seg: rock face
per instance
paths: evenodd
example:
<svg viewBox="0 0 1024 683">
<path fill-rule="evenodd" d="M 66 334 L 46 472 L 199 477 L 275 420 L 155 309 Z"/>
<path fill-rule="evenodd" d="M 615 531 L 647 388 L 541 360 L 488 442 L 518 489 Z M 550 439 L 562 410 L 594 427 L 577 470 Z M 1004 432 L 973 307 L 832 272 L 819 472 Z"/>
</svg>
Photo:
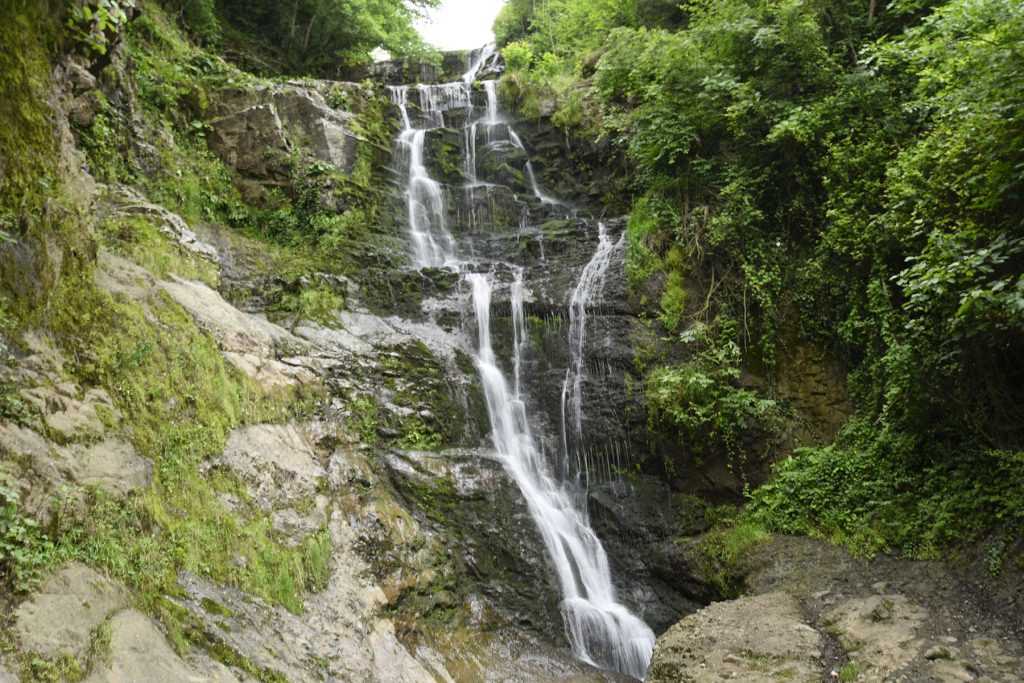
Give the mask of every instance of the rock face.
<svg viewBox="0 0 1024 683">
<path fill-rule="evenodd" d="M 714 604 L 685 618 L 664 634 L 658 641 L 647 680 L 651 683 L 711 682 L 726 679 L 749 681 L 794 681 L 809 683 L 821 680 L 821 666 L 819 660 L 823 645 L 821 634 L 804 622 L 798 601 L 784 593 L 770 593 L 762 595 Z"/>
<path fill-rule="evenodd" d="M 923 641 L 917 638 L 919 628 L 928 616 L 927 611 L 900 594 L 886 594 L 853 599 L 845 601 L 824 614 L 825 622 L 837 637 L 846 651 L 855 653 L 864 664 L 866 674 L 880 676 L 903 668 L 922 652 Z"/>
<path fill-rule="evenodd" d="M 889 558 L 855 559 L 833 546 L 803 538 L 775 538 L 749 553 L 745 577 L 750 596 L 716 603 L 680 621 L 658 640 L 648 681 L 789 680 L 938 681 L 1019 681 L 1024 677 L 1024 652 L 1015 613 L 1004 604 L 986 606 L 987 596 L 939 563 L 901 561 Z"/>
<path fill-rule="evenodd" d="M 149 485 L 152 474 L 151 463 L 141 457 L 119 431 L 122 417 L 106 391 L 95 387 L 86 389 L 68 380 L 65 368 L 67 361 L 44 336 L 26 335 L 27 353 L 14 365 L 0 368 L 0 378 L 21 388 L 16 397 L 26 408 L 18 422 L 0 418 L 0 479 L 13 481 L 21 492 L 23 506 L 43 520 L 50 519 L 52 497 L 63 489 L 67 490 L 69 502 L 81 498 L 82 487 L 95 486 L 119 498 Z"/>
<path fill-rule="evenodd" d="M 351 126 L 352 114 L 329 106 L 323 94 L 317 87 L 288 83 L 279 85 L 250 88 L 226 88 L 213 93 L 207 115 L 211 133 L 209 141 L 212 150 L 245 178 L 262 183 L 280 183 L 288 180 L 293 170 L 293 151 L 308 162 L 318 161 L 332 166 L 344 174 L 352 173 L 361 141 Z M 337 84 L 352 90 L 358 90 L 360 86 L 353 84 Z"/>
<path fill-rule="evenodd" d="M 272 608 L 237 591 L 217 586 L 190 575 L 181 576 L 181 584 L 188 596 L 180 603 L 203 623 L 210 637 L 237 652 L 257 666 L 297 683 L 330 680 L 372 681 L 399 680 L 415 683 L 431 683 L 435 679 L 396 639 L 393 625 L 388 620 L 373 618 L 373 608 L 381 603 L 381 595 L 368 583 L 358 579 L 358 570 L 364 567 L 355 555 L 338 555 L 336 569 L 326 590 L 308 605 L 305 615 L 294 615 L 280 608 Z"/>
<path fill-rule="evenodd" d="M 137 681 L 145 681 L 155 683 L 236 683 L 240 680 L 224 666 L 207 660 L 197 666 L 191 665 L 180 657 L 171 649 L 163 635 L 149 618 L 133 608 L 121 612 L 110 620 L 110 652 L 108 660 L 95 668 L 85 680 L 89 683 L 133 683 Z"/>
<path fill-rule="evenodd" d="M 107 618 L 128 606 L 129 594 L 125 589 L 89 568 L 79 564 L 70 564 L 49 578 L 34 596 L 17 608 L 15 615 L 16 623 L 15 630 L 23 648 L 52 658 L 64 654 L 80 658 L 86 653 L 95 631 Z"/>
<path fill-rule="evenodd" d="M 637 608 L 638 614 L 657 632 L 665 631 L 679 619 L 679 615 L 692 613 L 715 597 L 715 590 L 699 578 L 683 548 L 675 539 L 682 534 L 696 534 L 707 529 L 707 524 L 701 512 L 687 509 L 688 500 L 673 495 L 664 482 L 649 476 L 638 476 L 623 480 L 604 482 L 592 487 L 589 493 L 588 506 L 593 526 L 602 539 L 613 564 L 614 576 L 623 577 L 618 590 Z"/>
</svg>

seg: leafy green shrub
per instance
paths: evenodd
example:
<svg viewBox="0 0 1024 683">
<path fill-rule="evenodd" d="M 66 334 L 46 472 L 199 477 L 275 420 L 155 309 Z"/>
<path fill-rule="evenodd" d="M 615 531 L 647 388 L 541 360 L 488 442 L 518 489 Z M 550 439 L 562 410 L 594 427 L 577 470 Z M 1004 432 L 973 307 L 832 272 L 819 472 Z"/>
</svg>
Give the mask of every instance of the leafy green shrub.
<svg viewBox="0 0 1024 683">
<path fill-rule="evenodd" d="M 136 6 L 135 0 L 90 0 L 86 2 L 72 4 L 67 21 L 67 26 L 73 38 L 83 51 L 95 55 L 106 55 L 128 22 L 130 14 Z"/>
<path fill-rule="evenodd" d="M 752 390 L 738 386 L 740 352 L 738 346 L 728 338 L 728 332 L 723 337 L 713 338 L 704 332 L 701 342 L 708 345 L 690 361 L 682 364 L 654 369 L 647 377 L 646 398 L 651 420 L 655 426 L 670 426 L 678 436 L 687 452 L 698 459 L 723 454 L 734 461 L 747 459 L 756 443 L 777 430 L 780 420 L 780 408 L 774 400 L 760 396 Z"/>
<path fill-rule="evenodd" d="M 181 16 L 190 33 L 203 43 L 208 45 L 217 43 L 221 37 L 221 25 L 216 13 L 216 0 L 164 0 L 170 9 Z"/>
<path fill-rule="evenodd" d="M 627 227 L 626 271 L 629 284 L 634 287 L 641 284 L 656 272 L 665 270 L 660 256 L 665 253 L 672 243 L 672 235 L 674 227 L 679 221 L 679 216 L 672 206 L 657 196 L 646 196 L 639 199 L 634 205 Z"/>
<path fill-rule="evenodd" d="M 965 451 L 943 457 L 936 453 L 928 462 L 920 462 L 913 442 L 896 434 L 875 435 L 876 425 L 856 421 L 847 428 L 838 443 L 826 447 L 801 449 L 776 466 L 774 478 L 754 492 L 750 507 L 751 517 L 776 532 L 822 537 L 838 542 L 863 555 L 892 550 L 912 557 L 935 558 L 951 544 L 974 540 L 993 529 L 1019 529 L 1024 522 L 1024 452 L 988 451 Z"/>
<path fill-rule="evenodd" d="M 532 64 L 534 60 L 533 50 L 529 43 L 522 41 L 518 41 L 506 45 L 502 50 L 502 55 L 504 58 L 508 69 L 515 71 L 528 69 Z"/>
<path fill-rule="evenodd" d="M 553 0 L 542 4 L 512 3 L 503 18 L 503 30 L 530 46 L 535 56 L 525 74 L 515 74 L 525 92 L 566 94 L 554 86 L 565 74 L 590 77 L 588 95 L 599 103 L 600 136 L 628 154 L 636 199 L 628 230 L 627 272 L 631 284 L 660 299 L 662 323 L 673 328 L 684 305 L 681 275 L 707 293 L 708 316 L 725 315 L 744 322 L 731 341 L 742 345 L 745 361 L 769 377 L 786 346 L 813 340 L 849 366 L 849 389 L 857 411 L 855 434 L 830 447 L 804 451 L 779 467 L 779 490 L 758 504 L 779 503 L 780 528 L 834 537 L 869 550 L 889 547 L 925 555 L 1003 524 L 1014 507 L 1006 488 L 981 486 L 993 469 L 1005 473 L 1024 444 L 1024 240 L 1024 52 L 1024 6 L 1002 0 L 955 0 L 890 4 L 729 0 L 686 3 L 681 6 Z M 699 430 L 722 435 L 719 447 L 736 441 L 714 414 L 749 423 L 762 407 L 727 376 L 717 376 L 699 359 L 651 374 L 652 412 L 661 425 L 677 425 L 688 444 Z M 676 269 L 666 262 L 672 248 L 682 249 L 688 268 Z M 997 494 L 959 497 L 955 491 L 980 489 Z M 650 292 L 650 283 L 661 281 L 664 291 Z M 836 477 L 833 491 L 821 481 Z"/>
<path fill-rule="evenodd" d="M 437 450 L 442 446 L 443 436 L 429 427 L 417 416 L 404 421 L 402 425 L 402 435 L 398 443 L 401 448 L 409 450 L 415 450 L 432 451 Z"/>
<path fill-rule="evenodd" d="M 687 300 L 687 293 L 685 288 L 683 274 L 674 270 L 669 272 L 668 278 L 660 301 L 661 311 L 659 318 L 662 323 L 669 332 L 675 332 L 681 323 Z"/>
<path fill-rule="evenodd" d="M 42 532 L 35 520 L 23 515 L 19 508 L 19 497 L 17 492 L 0 483 L 0 586 L 16 592 L 30 591 L 38 581 L 44 568 L 51 562 L 53 555 L 53 545 L 49 538 Z"/>
</svg>

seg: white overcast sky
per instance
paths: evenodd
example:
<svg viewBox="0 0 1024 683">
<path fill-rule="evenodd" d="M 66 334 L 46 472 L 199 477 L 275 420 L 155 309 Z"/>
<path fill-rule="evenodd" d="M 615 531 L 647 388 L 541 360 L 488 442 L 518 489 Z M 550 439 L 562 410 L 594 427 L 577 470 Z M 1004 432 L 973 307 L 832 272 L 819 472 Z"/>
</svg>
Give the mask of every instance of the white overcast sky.
<svg viewBox="0 0 1024 683">
<path fill-rule="evenodd" d="M 427 17 L 417 23 L 417 28 L 427 42 L 443 50 L 470 49 L 479 47 L 494 40 L 492 25 L 505 0 L 442 0 L 438 7 L 430 11 Z"/>
</svg>

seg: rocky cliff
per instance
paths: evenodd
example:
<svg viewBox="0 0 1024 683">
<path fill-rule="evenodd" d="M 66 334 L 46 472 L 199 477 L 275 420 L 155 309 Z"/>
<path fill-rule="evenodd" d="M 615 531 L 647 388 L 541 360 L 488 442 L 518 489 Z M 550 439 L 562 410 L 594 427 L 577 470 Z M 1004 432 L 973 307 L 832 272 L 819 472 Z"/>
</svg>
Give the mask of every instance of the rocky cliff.
<svg viewBox="0 0 1024 683">
<path fill-rule="evenodd" d="M 549 681 L 622 680 L 573 657 L 558 575 L 529 505 L 495 442 L 477 366 L 476 322 L 464 273 L 486 274 L 494 288 L 490 325 L 499 366 L 522 380 L 520 397 L 540 450 L 603 546 L 620 602 L 661 634 L 649 680 L 815 680 L 857 672 L 867 680 L 1021 676 L 1020 648 L 1005 617 L 949 608 L 975 596 L 938 569 L 915 591 L 916 570 L 857 562 L 836 549 L 782 539 L 738 562 L 720 525 L 749 475 L 720 460 L 696 460 L 652 429 L 643 395 L 643 363 L 682 354 L 628 280 L 623 257 L 625 218 L 609 218 L 607 148 L 568 139 L 547 120 L 515 117 L 482 82 L 463 89 L 469 101 L 437 105 L 429 89 L 409 88 L 404 114 L 435 122 L 423 133 L 424 172 L 442 188 L 444 221 L 457 242 L 463 269 L 414 266 L 410 243 L 409 165 L 401 147 L 402 111 L 390 86 L 415 81 L 457 81 L 470 55 L 449 56 L 439 70 L 408 64 L 379 66 L 364 83 L 256 79 L 190 43 L 155 3 L 146 3 L 101 57 L 76 45 L 47 46 L 43 33 L 4 34 L 21 76 L 3 92 L 20 109 L 11 126 L 28 145 L 0 165 L 9 184 L 23 168 L 40 175 L 0 212 L 0 351 L 0 600 L 9 616 L 0 623 L 0 679 L 120 681 Z M 832 431 L 845 399 L 826 360 L 811 348 L 785 361 L 783 388 L 803 417 L 791 429 L 794 444 Z M 17 15 L 59 33 L 42 15 Z M 478 76 L 496 77 L 499 59 Z M 704 605 L 747 591 L 754 596 Z"/>
</svg>

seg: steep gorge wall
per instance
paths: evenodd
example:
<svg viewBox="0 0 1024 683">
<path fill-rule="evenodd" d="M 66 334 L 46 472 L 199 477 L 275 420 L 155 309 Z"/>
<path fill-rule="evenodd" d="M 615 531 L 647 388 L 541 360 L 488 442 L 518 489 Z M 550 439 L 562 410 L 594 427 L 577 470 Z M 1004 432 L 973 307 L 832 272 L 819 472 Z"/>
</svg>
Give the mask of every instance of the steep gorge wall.
<svg viewBox="0 0 1024 683">
<path fill-rule="evenodd" d="M 391 151 L 375 142 L 359 104 L 380 95 L 351 84 L 261 82 L 212 62 L 213 77 L 182 76 L 162 49 L 182 50 L 183 64 L 212 59 L 187 47 L 155 6 L 146 6 L 103 68 L 75 54 L 44 54 L 38 75 L 43 91 L 20 93 L 26 106 L 43 96 L 61 153 L 44 222 L 26 215 L 5 244 L 3 408 L 0 433 L 5 514 L 20 555 L 2 555 L 3 603 L 10 608 L 0 666 L 28 679 L 241 680 L 502 680 L 595 675 L 566 652 L 554 589 L 524 504 L 500 466 L 478 447 L 485 436 L 462 339 L 418 313 L 406 318 L 389 314 L 419 308 L 424 296 L 453 289 L 450 279 L 393 268 L 407 259 L 402 234 L 369 226 L 324 256 L 274 235 L 272 224 L 343 214 L 368 195 L 348 191 L 388 172 L 377 160 Z M 172 92 L 151 90 L 159 72 Z M 5 169 L 18 168 L 23 158 L 5 155 Z M 352 267 L 370 253 L 372 267 Z"/>
</svg>

